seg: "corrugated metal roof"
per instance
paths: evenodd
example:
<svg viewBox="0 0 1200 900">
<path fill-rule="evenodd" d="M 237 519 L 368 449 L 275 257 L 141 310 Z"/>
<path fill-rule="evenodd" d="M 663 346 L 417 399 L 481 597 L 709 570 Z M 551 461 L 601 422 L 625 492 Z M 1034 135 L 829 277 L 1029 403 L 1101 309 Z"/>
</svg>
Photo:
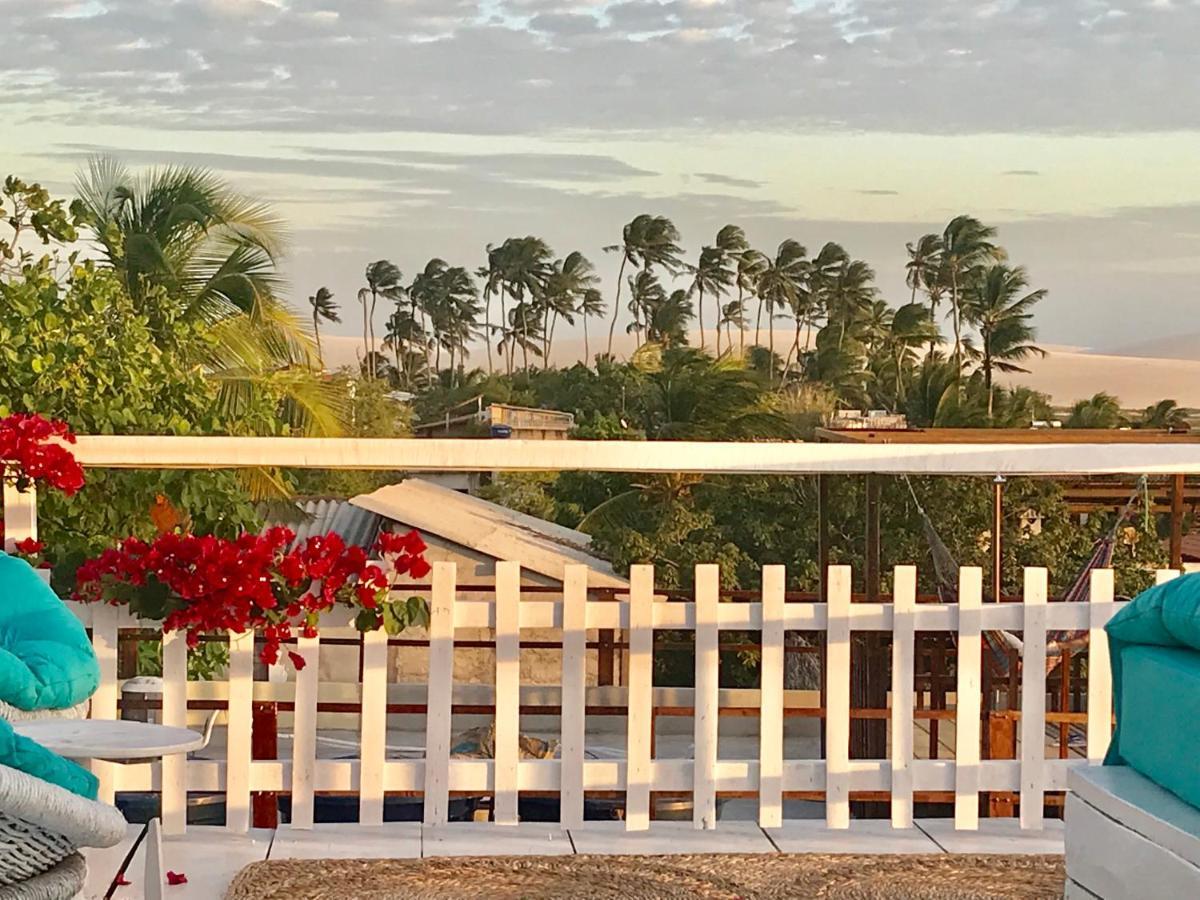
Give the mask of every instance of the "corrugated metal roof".
<svg viewBox="0 0 1200 900">
<path fill-rule="evenodd" d="M 416 478 L 410 478 L 401 483 L 384 487 L 372 493 L 353 498 L 349 503 L 360 509 L 409 526 L 500 560 L 516 560 L 527 569 L 558 580 L 562 580 L 564 567 L 570 564 L 584 564 L 592 571 L 591 583 L 597 587 L 626 587 L 629 583 L 615 574 L 610 563 L 587 552 L 591 536 Z"/>
<path fill-rule="evenodd" d="M 348 500 L 332 499 L 312 499 L 295 504 L 299 516 L 289 516 L 286 521 L 278 520 L 267 524 L 283 524 L 295 531 L 297 536 L 292 547 L 304 543 L 310 536 L 327 534 L 331 531 L 338 534 L 347 544 L 370 548 L 375 543 L 383 523 L 383 519 L 370 511 L 354 506 Z"/>
</svg>

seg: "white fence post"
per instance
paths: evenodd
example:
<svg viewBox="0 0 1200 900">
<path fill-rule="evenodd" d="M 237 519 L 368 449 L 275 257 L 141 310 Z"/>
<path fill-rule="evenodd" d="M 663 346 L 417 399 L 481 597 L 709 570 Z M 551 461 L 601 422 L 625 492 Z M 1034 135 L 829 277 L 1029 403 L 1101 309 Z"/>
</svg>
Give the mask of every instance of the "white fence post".
<svg viewBox="0 0 1200 900">
<path fill-rule="evenodd" d="M 4 467 L 0 464 L 0 481 L 2 488 L 4 519 L 4 551 L 10 553 L 14 551 L 16 543 L 26 539 L 38 539 L 36 501 L 36 488 L 32 483 L 24 493 L 20 491 L 4 477 Z"/>
<path fill-rule="evenodd" d="M 648 830 L 650 817 L 651 745 L 653 723 L 652 661 L 653 655 L 653 610 L 654 568 L 647 565 L 631 566 L 629 604 L 629 648 L 627 702 L 626 817 L 626 830 Z"/>
<path fill-rule="evenodd" d="M 562 689 L 560 703 L 561 750 L 560 755 L 560 822 L 563 829 L 582 827 L 584 820 L 584 759 L 586 716 L 586 636 L 588 567 L 581 565 L 569 565 L 564 568 L 562 631 L 563 638 L 562 661 Z"/>
<path fill-rule="evenodd" d="M 316 737 L 320 638 L 298 638 L 296 652 L 305 662 L 303 668 L 297 671 L 294 710 L 292 765 L 291 828 L 310 830 L 314 823 L 314 799 L 316 756 Z"/>
<path fill-rule="evenodd" d="M 959 623 L 957 657 L 955 768 L 955 829 L 960 830 L 977 830 L 979 814 L 981 681 L 981 619 L 982 571 L 978 566 L 960 569 L 958 608 Z"/>
<path fill-rule="evenodd" d="M 765 828 L 782 827 L 783 718 L 785 655 L 785 602 L 786 570 L 784 566 L 773 565 L 762 568 L 762 624 L 760 677 L 759 826 Z"/>
<path fill-rule="evenodd" d="M 175 727 L 187 727 L 187 641 L 185 632 L 174 631 L 163 636 L 162 649 L 162 725 Z M 161 764 L 162 795 L 161 800 L 161 817 L 163 833 L 169 835 L 183 834 L 186 829 L 187 797 L 187 765 L 186 754 L 172 754 L 163 758 Z"/>
<path fill-rule="evenodd" d="M 115 720 L 118 716 L 118 623 L 123 611 L 105 603 L 96 605 L 92 622 L 92 644 L 97 657 L 100 675 L 98 687 L 91 699 L 90 717 L 94 719 Z M 97 798 L 101 802 L 112 804 L 115 792 L 113 763 L 95 762 L 92 767 L 100 782 Z"/>
<path fill-rule="evenodd" d="M 1039 830 L 1043 827 L 1045 776 L 1045 697 L 1047 610 L 1047 572 L 1045 568 L 1029 567 L 1024 572 L 1024 608 L 1022 674 L 1020 797 L 1020 828 Z"/>
<path fill-rule="evenodd" d="M 226 768 L 226 828 L 234 832 L 246 832 L 250 826 L 250 791 L 252 746 L 253 666 L 254 634 L 229 632 L 229 641 Z"/>
<path fill-rule="evenodd" d="M 694 707 L 693 824 L 698 829 L 710 830 L 716 828 L 716 788 L 715 775 L 718 750 L 719 722 L 719 635 L 717 620 L 719 597 L 719 567 L 715 565 L 698 565 L 695 570 L 695 652 Z"/>
<path fill-rule="evenodd" d="M 896 566 L 893 577 L 893 634 L 892 657 L 891 735 L 891 820 L 894 828 L 913 828 L 913 784 L 912 769 L 914 721 L 913 716 L 915 672 L 915 627 L 916 569 L 912 566 Z"/>
<path fill-rule="evenodd" d="M 519 627 L 520 567 L 518 563 L 506 561 L 496 565 L 495 620 L 495 699 L 493 780 L 494 822 L 499 825 L 518 825 L 520 668 Z"/>
<path fill-rule="evenodd" d="M 455 620 L 456 564 L 436 561 L 433 565 L 429 639 L 429 666 L 428 673 L 424 786 L 424 824 L 441 825 L 448 821 L 449 762 L 451 729 Z"/>
<path fill-rule="evenodd" d="M 1112 681 L 1107 634 L 1104 628 L 1114 612 L 1114 579 L 1112 569 L 1096 569 L 1090 573 L 1090 604 L 1087 685 L 1087 759 L 1094 764 L 1102 762 L 1107 752 L 1111 737 L 1112 721 Z"/>
<path fill-rule="evenodd" d="M 360 735 L 359 820 L 361 824 L 375 826 L 383 825 L 384 799 L 384 774 L 387 721 L 387 681 L 388 635 L 382 628 L 362 634 L 362 673 Z"/>
<path fill-rule="evenodd" d="M 829 829 L 848 829 L 850 820 L 849 793 L 850 684 L 851 645 L 850 636 L 851 569 L 847 566 L 829 566 L 827 582 L 826 698 L 826 824 Z"/>
</svg>

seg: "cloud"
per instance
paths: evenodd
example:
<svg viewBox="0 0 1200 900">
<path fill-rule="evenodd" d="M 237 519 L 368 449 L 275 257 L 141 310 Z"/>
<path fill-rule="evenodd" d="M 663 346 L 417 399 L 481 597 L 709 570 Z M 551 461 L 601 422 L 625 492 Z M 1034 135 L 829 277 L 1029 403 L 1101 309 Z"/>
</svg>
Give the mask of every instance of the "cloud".
<svg viewBox="0 0 1200 900">
<path fill-rule="evenodd" d="M 1003 172 L 1003 176 L 1028 177 L 1034 177 L 1042 175 L 1039 171 L 1030 169 L 1014 169 Z"/>
<path fill-rule="evenodd" d="M 731 187 L 748 188 L 746 189 L 762 187 L 764 182 L 748 179 L 707 172 L 697 172 L 695 176 L 708 183 Z"/>
<path fill-rule="evenodd" d="M 1130 0 L 968 0 L 948 6 L 937 0 L 745 0 L 715 4 L 685 0 L 629 0 L 605 4 L 588 0 L 202 0 L 150 5 L 141 0 L 91 0 L 85 3 L 0 0 L 0 81 L 10 121 L 28 121 L 51 104 L 65 104 L 85 123 L 121 122 L 163 129 L 234 129 L 348 132 L 428 131 L 487 134 L 537 134 L 551 130 L 796 129 L 844 128 L 913 131 L 932 134 L 1014 131 L 1113 132 L 1200 128 L 1200 112 L 1191 36 L 1200 32 L 1200 4 L 1141 5 L 1133 15 Z"/>
<path fill-rule="evenodd" d="M 888 189 L 860 189 L 856 192 L 863 195 L 878 196 L 899 196 L 899 191 Z"/>
</svg>

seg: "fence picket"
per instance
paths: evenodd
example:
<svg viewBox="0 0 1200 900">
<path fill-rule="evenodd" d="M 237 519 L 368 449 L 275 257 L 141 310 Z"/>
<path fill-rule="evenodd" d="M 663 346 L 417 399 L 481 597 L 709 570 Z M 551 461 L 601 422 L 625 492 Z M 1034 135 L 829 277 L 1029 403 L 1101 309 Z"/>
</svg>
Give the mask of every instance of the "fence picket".
<svg viewBox="0 0 1200 900">
<path fill-rule="evenodd" d="M 229 648 L 226 765 L 226 826 L 229 831 L 246 833 L 250 825 L 250 788 L 254 634 L 241 634 L 229 632 Z"/>
<path fill-rule="evenodd" d="M 786 571 L 784 566 L 773 565 L 762 568 L 762 623 L 760 671 L 759 826 L 765 828 L 782 827 L 783 716 L 784 658 L 785 631 L 784 627 Z"/>
<path fill-rule="evenodd" d="M 364 633 L 362 637 L 362 680 L 360 732 L 359 822 L 364 825 L 382 825 L 384 802 L 384 773 L 387 719 L 387 684 L 388 634 L 382 629 Z"/>
<path fill-rule="evenodd" d="M 652 709 L 653 611 L 654 571 L 652 565 L 631 566 L 629 604 L 629 625 L 626 790 L 626 829 L 632 831 L 649 829 L 650 813 L 651 744 L 653 723 Z"/>
<path fill-rule="evenodd" d="M 520 567 L 518 563 L 506 561 L 496 565 L 495 622 L 495 666 L 494 799 L 494 822 L 499 825 L 518 825 L 519 706 L 520 678 L 519 617 L 520 587 Z"/>
<path fill-rule="evenodd" d="M 560 738 L 560 822 L 564 829 L 582 827 L 584 819 L 584 760 L 586 713 L 586 646 L 587 588 L 588 568 L 583 565 L 569 565 L 564 568 L 563 594 L 561 731 Z"/>
<path fill-rule="evenodd" d="M 314 822 L 314 797 L 316 758 L 316 735 L 319 670 L 319 637 L 298 639 L 296 652 L 306 663 L 296 674 L 296 689 L 294 711 L 292 765 L 291 827 L 295 829 L 312 829 Z"/>
<path fill-rule="evenodd" d="M 36 485 L 30 484 L 25 491 L 19 491 L 15 485 L 3 477 L 4 466 L 0 464 L 0 493 L 2 493 L 4 518 L 4 551 L 10 553 L 14 552 L 15 544 L 26 539 L 36 540 L 38 536 Z"/>
<path fill-rule="evenodd" d="M 448 816 L 449 762 L 451 735 L 451 712 L 454 646 L 454 611 L 456 588 L 456 564 L 447 562 L 433 563 L 429 639 L 424 795 L 424 823 L 428 825 L 445 824 Z"/>
<path fill-rule="evenodd" d="M 1021 709 L 1020 828 L 1039 830 L 1043 827 L 1045 777 L 1045 675 L 1047 612 L 1047 572 L 1045 568 L 1029 567 L 1024 572 L 1024 605 Z"/>
<path fill-rule="evenodd" d="M 850 676 L 851 649 L 850 632 L 851 569 L 847 566 L 829 566 L 827 582 L 827 614 L 826 669 L 827 673 L 826 700 L 826 824 L 829 829 L 848 829 L 850 820 L 849 797 Z"/>
<path fill-rule="evenodd" d="M 173 631 L 163 635 L 162 650 L 162 725 L 176 727 L 187 727 L 187 649 L 186 634 L 181 631 Z M 161 765 L 162 794 L 161 801 L 161 818 L 163 834 L 182 835 L 186 829 L 187 774 L 186 754 L 172 754 L 163 758 Z"/>
<path fill-rule="evenodd" d="M 1090 623 L 1088 647 L 1087 710 L 1087 759 L 1093 763 L 1100 763 L 1107 752 L 1111 737 L 1112 715 L 1112 682 L 1107 635 L 1104 628 L 1113 613 L 1114 587 L 1113 571 L 1109 569 L 1096 569 L 1090 573 Z"/>
<path fill-rule="evenodd" d="M 891 819 L 894 828 L 913 828 L 913 785 L 912 770 L 914 721 L 913 706 L 915 680 L 915 631 L 916 569 L 912 566 L 896 566 L 893 578 L 893 623 L 891 725 Z"/>
<path fill-rule="evenodd" d="M 977 830 L 979 814 L 980 740 L 982 636 L 981 621 L 982 571 L 979 567 L 965 567 L 960 570 L 958 607 L 959 619 L 955 727 L 955 829 L 960 830 Z"/>
<path fill-rule="evenodd" d="M 697 565 L 695 572 L 695 645 L 693 806 L 693 824 L 698 829 L 710 830 L 716 828 L 716 788 L 715 775 L 718 751 L 719 723 L 718 691 L 719 687 L 719 634 L 717 624 L 719 593 L 719 567 L 715 565 Z"/>
<path fill-rule="evenodd" d="M 121 612 L 115 607 L 105 604 L 97 604 L 93 615 L 92 628 L 92 642 L 99 668 L 99 681 L 97 689 L 91 699 L 90 717 L 96 719 L 118 719 L 118 622 Z M 92 768 L 99 781 L 97 800 L 112 805 L 115 792 L 113 764 L 96 761 Z"/>
</svg>

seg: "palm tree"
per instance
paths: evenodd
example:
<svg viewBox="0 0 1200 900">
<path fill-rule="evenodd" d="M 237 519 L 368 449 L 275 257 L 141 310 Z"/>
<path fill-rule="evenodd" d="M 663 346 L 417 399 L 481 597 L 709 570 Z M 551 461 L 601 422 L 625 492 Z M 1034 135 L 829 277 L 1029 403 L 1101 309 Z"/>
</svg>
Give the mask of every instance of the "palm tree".
<svg viewBox="0 0 1200 900">
<path fill-rule="evenodd" d="M 181 364 L 200 366 L 217 383 L 219 408 L 231 417 L 247 407 L 250 396 L 268 392 L 298 431 L 333 434 L 341 431 L 341 401 L 332 387 L 314 376 L 316 346 L 306 322 L 277 299 L 282 282 L 275 264 L 284 244 L 282 224 L 267 205 L 239 193 L 211 172 L 197 168 L 165 167 L 136 178 L 111 158 L 94 158 L 77 179 L 77 189 L 89 231 L 103 263 L 115 272 L 138 312 L 144 313 L 160 346 L 172 346 L 171 332 L 182 321 L 207 332 L 199 355 L 180 360 Z"/>
<path fill-rule="evenodd" d="M 962 317 L 979 330 L 981 362 L 987 399 L 987 411 L 990 420 L 994 409 L 993 370 L 1008 373 L 1029 373 L 1017 364 L 1033 355 L 1044 356 L 1046 352 L 1031 342 L 1036 338 L 1036 329 L 1030 324 L 1033 306 L 1046 296 L 1046 291 L 1042 289 L 1025 293 L 1028 280 L 1025 268 L 996 264 L 986 269 L 976 270 L 965 288 L 962 303 Z"/>
<path fill-rule="evenodd" d="M 1089 399 L 1076 401 L 1063 427 L 1072 428 L 1112 429 L 1121 427 L 1126 421 L 1117 398 L 1105 392 L 1099 392 Z"/>
<path fill-rule="evenodd" d="M 717 308 L 718 316 L 716 337 L 717 355 L 720 355 L 720 327 L 724 312 L 719 301 L 720 295 L 724 293 L 724 289 L 737 282 L 738 274 L 738 262 L 742 254 L 749 250 L 749 243 L 742 228 L 731 223 L 720 229 L 715 239 L 714 245 L 721 255 L 721 268 L 724 278 L 724 284 L 715 292 L 718 298 Z M 703 325 L 701 321 L 701 333 L 703 337 Z M 739 287 L 739 300 L 741 291 Z"/>
<path fill-rule="evenodd" d="M 616 323 L 620 309 L 620 294 L 627 263 L 648 270 L 658 265 L 673 274 L 682 266 L 681 257 L 682 251 L 678 243 L 680 235 L 673 223 L 665 217 L 640 214 L 625 225 L 623 231 L 622 243 L 605 247 L 605 252 L 620 252 L 622 258 L 617 281 L 617 291 L 612 319 L 610 323 L 607 353 L 611 356 Z"/>
<path fill-rule="evenodd" d="M 582 320 L 584 343 L 584 358 L 585 364 L 590 365 L 591 361 L 589 343 L 588 320 L 593 317 L 599 318 L 604 315 L 606 307 L 601 292 L 596 288 L 588 288 L 580 296 L 577 310 Z"/>
<path fill-rule="evenodd" d="M 693 279 L 689 290 L 698 296 L 698 318 L 700 329 L 700 345 L 703 350 L 706 343 L 704 323 L 704 295 L 706 290 L 716 299 L 719 313 L 720 299 L 726 289 L 732 285 L 735 272 L 726 266 L 727 255 L 721 248 L 714 246 L 704 246 L 701 251 L 697 265 L 691 268 Z M 716 344 L 718 356 L 720 341 L 718 324 Z"/>
<path fill-rule="evenodd" d="M 491 336 L 495 327 L 491 324 L 490 305 L 492 295 L 498 293 L 501 299 L 501 323 L 506 322 L 506 312 L 504 308 L 504 292 L 503 272 L 501 264 L 501 254 L 491 243 L 486 246 L 487 265 L 476 270 L 476 276 L 483 281 L 484 317 L 483 329 L 488 359 L 488 374 L 493 372 L 493 364 Z M 503 331 L 503 323 L 498 330 Z"/>
<path fill-rule="evenodd" d="M 942 236 L 930 233 L 922 236 L 916 243 L 910 242 L 905 245 L 910 260 L 906 264 L 906 285 L 911 288 L 910 302 L 916 302 L 917 290 L 927 291 L 940 280 L 940 273 L 942 262 Z M 931 312 L 936 320 L 936 308 L 931 308 Z"/>
<path fill-rule="evenodd" d="M 366 286 L 359 291 L 358 299 L 363 308 L 363 325 L 364 359 L 368 362 L 366 377 L 375 378 L 376 347 L 374 329 L 374 320 L 378 298 L 382 296 L 395 301 L 403 295 L 402 276 L 401 270 L 393 263 L 387 260 L 378 260 L 368 265 L 365 272 Z"/>
<path fill-rule="evenodd" d="M 532 344 L 534 331 L 538 331 L 539 311 L 537 307 L 551 267 L 552 252 L 544 240 L 533 236 L 507 238 L 498 249 L 499 258 L 498 262 L 504 291 L 516 301 L 515 307 L 508 315 L 507 326 L 521 330 L 520 338 L 504 340 L 508 350 L 508 373 L 512 374 L 512 354 L 517 345 L 521 347 L 526 371 L 529 367 L 528 356 L 530 348 L 536 349 L 536 344 Z"/>
<path fill-rule="evenodd" d="M 916 362 L 918 348 L 938 339 L 938 330 L 929 310 L 921 303 L 911 302 L 896 309 L 892 315 L 888 331 L 884 338 L 883 349 L 888 355 L 894 371 L 894 409 L 900 408 L 905 401 L 907 376 Z"/>
<path fill-rule="evenodd" d="M 738 303 L 744 307 L 744 294 L 749 293 L 757 297 L 758 303 L 754 344 L 758 345 L 760 341 L 760 333 L 763 304 L 763 299 L 758 290 L 758 280 L 768 264 L 768 259 L 761 251 L 748 249 L 737 255 L 736 263 L 736 282 L 738 290 Z M 743 328 L 739 340 L 739 346 L 744 356 L 745 327 Z"/>
<path fill-rule="evenodd" d="M 779 246 L 773 258 L 767 258 L 757 281 L 756 290 L 767 311 L 769 335 L 769 353 L 774 356 L 774 321 L 777 310 L 796 308 L 801 291 L 807 290 L 805 283 L 807 266 L 806 249 L 795 240 L 786 239 Z"/>
<path fill-rule="evenodd" d="M 977 267 L 1002 260 L 1004 251 L 991 241 L 996 235 L 995 229 L 968 215 L 960 215 L 947 224 L 942 236 L 941 263 L 942 282 L 947 282 L 951 292 L 951 305 L 954 340 L 953 356 L 955 363 L 961 367 L 962 356 L 961 313 L 961 287 L 970 272 Z"/>
<path fill-rule="evenodd" d="M 687 290 L 675 290 L 668 296 L 662 297 L 660 288 L 660 295 L 655 297 L 646 307 L 645 321 L 647 340 L 668 347 L 678 347 L 687 345 L 689 324 L 695 316 Z"/>
<path fill-rule="evenodd" d="M 590 261 L 580 252 L 574 251 L 565 258 L 554 262 L 546 279 L 543 302 L 545 309 L 543 357 L 548 366 L 554 330 L 559 318 L 564 319 L 569 325 L 574 324 L 574 314 L 581 313 L 585 295 L 594 289 L 599 280 Z M 586 339 L 586 313 L 585 318 L 585 343 Z"/>
<path fill-rule="evenodd" d="M 1137 424 L 1138 428 L 1173 430 L 1186 430 L 1190 427 L 1188 422 L 1189 410 L 1178 406 L 1174 399 L 1164 399 L 1146 408 L 1139 418 Z"/>
<path fill-rule="evenodd" d="M 333 294 L 327 287 L 321 286 L 316 293 L 308 298 L 312 312 L 313 331 L 316 344 L 318 362 L 324 363 L 320 339 L 319 324 L 321 320 L 333 323 L 341 323 L 338 304 L 333 301 Z"/>
<path fill-rule="evenodd" d="M 452 386 L 455 379 L 455 359 L 466 355 L 466 346 L 477 330 L 478 318 L 482 308 L 479 304 L 476 286 L 469 272 L 464 267 L 450 266 L 442 259 L 435 258 L 430 260 L 422 271 L 415 278 L 408 292 L 413 304 L 412 320 L 419 308 L 423 317 L 428 315 L 434 339 L 436 356 L 431 373 L 440 372 L 441 350 L 447 350 L 450 358 L 450 379 Z"/>
<path fill-rule="evenodd" d="M 667 300 L 667 294 L 657 276 L 651 270 L 642 270 L 628 277 L 629 296 L 628 307 L 633 320 L 627 327 L 627 333 L 637 333 L 639 346 L 642 342 L 642 332 L 644 328 L 649 331 L 650 320 L 655 310 Z M 648 334 L 646 340 L 654 340 Z"/>
<path fill-rule="evenodd" d="M 718 322 L 718 329 L 723 325 L 726 330 L 726 339 L 728 347 L 732 350 L 733 344 L 732 328 L 737 327 L 740 335 L 744 336 L 746 324 L 745 307 L 744 302 L 739 299 L 734 299 L 721 308 L 721 316 Z M 739 356 L 744 352 L 744 342 L 739 345 Z"/>
</svg>

